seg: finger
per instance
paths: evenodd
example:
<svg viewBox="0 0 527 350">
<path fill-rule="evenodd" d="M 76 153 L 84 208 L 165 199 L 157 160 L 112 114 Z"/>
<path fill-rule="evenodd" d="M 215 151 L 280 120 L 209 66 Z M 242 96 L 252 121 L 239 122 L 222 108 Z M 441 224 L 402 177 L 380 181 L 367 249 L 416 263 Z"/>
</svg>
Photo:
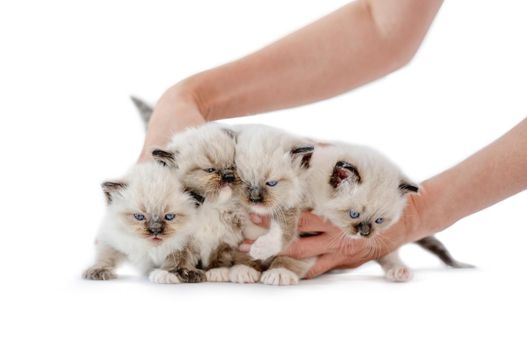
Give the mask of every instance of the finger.
<svg viewBox="0 0 527 350">
<path fill-rule="evenodd" d="M 257 215 L 259 214 L 250 213 L 250 220 L 256 225 L 267 228 L 270 226 L 270 221 L 269 217 L 265 216 Z"/>
<path fill-rule="evenodd" d="M 305 277 L 308 279 L 313 278 L 327 272 L 340 265 L 342 259 L 341 255 L 333 253 L 328 253 L 330 254 L 325 254 L 318 257 L 315 263 L 307 273 Z"/>
<path fill-rule="evenodd" d="M 298 226 L 298 231 L 303 232 L 338 232 L 340 229 L 333 225 L 328 221 L 324 220 L 318 216 L 313 214 L 309 212 L 303 212 L 301 215 Z"/>
<path fill-rule="evenodd" d="M 294 258 L 301 259 L 316 256 L 327 253 L 333 250 L 336 246 L 335 238 L 327 233 L 324 233 L 319 235 L 315 236 L 300 238 L 292 242 L 281 254 L 282 255 L 290 256 Z"/>
<path fill-rule="evenodd" d="M 252 244 L 255 241 L 251 240 L 245 240 L 239 245 L 238 249 L 242 252 L 249 252 Z"/>
</svg>

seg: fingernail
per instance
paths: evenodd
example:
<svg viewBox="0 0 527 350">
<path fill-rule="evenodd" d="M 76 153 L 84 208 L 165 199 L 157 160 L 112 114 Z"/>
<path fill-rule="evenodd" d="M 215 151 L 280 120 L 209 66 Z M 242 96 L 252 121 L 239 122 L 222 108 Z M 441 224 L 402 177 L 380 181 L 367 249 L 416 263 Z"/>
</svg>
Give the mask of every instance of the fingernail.
<svg viewBox="0 0 527 350">
<path fill-rule="evenodd" d="M 239 250 L 243 252 L 249 252 L 251 245 L 246 243 L 242 243 L 239 247 Z"/>
</svg>

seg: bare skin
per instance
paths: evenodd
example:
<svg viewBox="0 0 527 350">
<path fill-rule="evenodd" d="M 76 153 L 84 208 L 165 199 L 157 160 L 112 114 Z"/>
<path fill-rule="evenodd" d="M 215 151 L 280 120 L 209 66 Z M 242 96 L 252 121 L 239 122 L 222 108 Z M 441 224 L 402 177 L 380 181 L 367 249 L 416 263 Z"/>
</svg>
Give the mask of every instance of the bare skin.
<svg viewBox="0 0 527 350">
<path fill-rule="evenodd" d="M 416 52 L 443 0 L 357 0 L 274 43 L 241 59 L 187 78 L 167 90 L 160 99 L 153 113 L 139 160 L 149 159 L 151 150 L 158 146 L 164 146 L 175 132 L 209 121 L 253 114 L 311 103 L 338 95 L 393 72 L 408 63 Z M 317 262 L 307 276 L 314 277 L 336 267 L 356 267 L 367 261 L 383 256 L 403 244 L 437 233 L 460 219 L 525 189 L 527 185 L 527 121 L 523 120 L 519 125 L 495 142 L 456 166 L 424 182 L 420 195 L 412 196 L 402 218 L 388 230 L 379 235 L 383 239 L 343 240 L 336 243 L 335 238 L 339 233 L 336 227 L 309 213 L 304 213 L 298 231 L 320 231 L 321 235 L 297 240 L 283 253 L 296 257 L 319 256 Z M 265 226 L 265 218 L 254 218 L 259 221 Z"/>
</svg>

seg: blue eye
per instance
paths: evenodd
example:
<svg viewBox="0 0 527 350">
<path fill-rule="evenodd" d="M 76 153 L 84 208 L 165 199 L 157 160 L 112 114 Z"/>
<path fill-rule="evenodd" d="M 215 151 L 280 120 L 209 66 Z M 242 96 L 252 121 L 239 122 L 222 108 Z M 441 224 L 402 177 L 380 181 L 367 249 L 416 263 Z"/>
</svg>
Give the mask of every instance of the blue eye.
<svg viewBox="0 0 527 350">
<path fill-rule="evenodd" d="M 135 213 L 134 216 L 135 219 L 139 221 L 143 221 L 145 218 L 145 216 L 144 215 L 139 213 Z"/>
<path fill-rule="evenodd" d="M 266 185 L 270 187 L 273 187 L 277 185 L 278 181 L 274 180 L 273 180 L 266 182 Z"/>
<path fill-rule="evenodd" d="M 164 220 L 171 221 L 175 218 L 175 214 L 169 213 L 170 214 L 166 214 L 164 218 L 166 219 Z"/>
<path fill-rule="evenodd" d="M 216 171 L 216 169 L 214 168 L 208 168 L 204 170 L 207 171 L 205 172 L 212 173 Z"/>
<path fill-rule="evenodd" d="M 382 218 L 377 218 L 375 221 L 376 224 L 382 224 L 384 222 L 384 218 L 380 217 Z"/>
<path fill-rule="evenodd" d="M 350 210 L 349 214 L 351 218 L 355 219 L 360 217 L 360 213 L 356 211 Z"/>
</svg>

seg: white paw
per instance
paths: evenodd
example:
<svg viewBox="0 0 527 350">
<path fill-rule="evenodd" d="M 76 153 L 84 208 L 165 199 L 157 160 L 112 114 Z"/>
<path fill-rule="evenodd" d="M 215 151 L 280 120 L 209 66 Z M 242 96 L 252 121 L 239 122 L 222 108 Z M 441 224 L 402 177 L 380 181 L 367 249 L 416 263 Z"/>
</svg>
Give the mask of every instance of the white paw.
<svg viewBox="0 0 527 350">
<path fill-rule="evenodd" d="M 207 271 L 205 272 L 207 281 L 212 282 L 228 282 L 229 280 L 229 268 L 225 267 L 221 267 L 223 268 L 214 268 Z"/>
<path fill-rule="evenodd" d="M 412 279 L 413 278 L 413 274 L 411 270 L 407 267 L 405 266 L 394 266 L 386 272 L 386 276 L 385 276 L 389 281 L 394 282 L 406 282 Z"/>
<path fill-rule="evenodd" d="M 283 268 L 276 268 L 265 271 L 262 275 L 260 281 L 261 282 L 268 285 L 293 285 L 298 284 L 299 280 L 299 276 L 293 272 L 287 269 Z"/>
<path fill-rule="evenodd" d="M 267 235 L 260 236 L 251 246 L 249 253 L 252 258 L 261 260 L 265 260 L 270 257 L 275 256 L 282 250 L 281 237 L 277 237 L 272 235 L 266 234 Z"/>
<path fill-rule="evenodd" d="M 236 265 L 231 267 L 229 273 L 229 281 L 236 283 L 255 283 L 259 281 L 261 274 L 260 272 L 253 268 L 245 265 Z"/>
<path fill-rule="evenodd" d="M 180 281 L 177 275 L 161 269 L 156 269 L 152 271 L 151 271 L 149 275 L 149 280 L 154 283 L 167 284 L 171 284 L 180 283 Z"/>
</svg>

